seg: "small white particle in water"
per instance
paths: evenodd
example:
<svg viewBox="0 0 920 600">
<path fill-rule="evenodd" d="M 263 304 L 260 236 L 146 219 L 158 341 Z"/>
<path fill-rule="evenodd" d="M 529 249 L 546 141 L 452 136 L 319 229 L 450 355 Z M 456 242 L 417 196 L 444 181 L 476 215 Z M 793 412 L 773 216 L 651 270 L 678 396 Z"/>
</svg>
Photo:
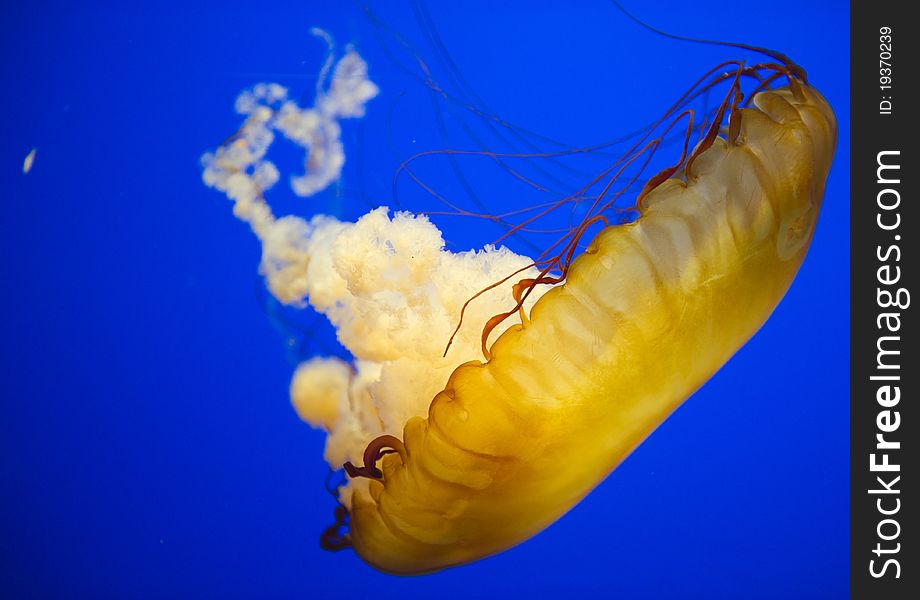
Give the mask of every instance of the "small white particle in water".
<svg viewBox="0 0 920 600">
<path fill-rule="evenodd" d="M 26 156 L 23 162 L 22 170 L 24 174 L 28 174 L 31 169 L 36 155 L 37 148 L 33 148 Z"/>
</svg>

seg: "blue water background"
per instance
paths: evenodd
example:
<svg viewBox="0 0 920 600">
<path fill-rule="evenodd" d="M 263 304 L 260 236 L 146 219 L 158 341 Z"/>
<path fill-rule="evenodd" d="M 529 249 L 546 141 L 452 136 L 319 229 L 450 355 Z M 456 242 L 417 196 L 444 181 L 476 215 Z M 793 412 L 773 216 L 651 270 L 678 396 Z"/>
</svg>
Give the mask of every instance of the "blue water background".
<svg viewBox="0 0 920 600">
<path fill-rule="evenodd" d="M 476 598 L 575 595 L 627 598 L 840 598 L 848 592 L 848 291 L 849 19 L 847 2 L 720 3 L 633 2 L 636 13 L 667 31 L 774 47 L 798 60 L 838 113 L 840 140 L 813 246 L 795 284 L 765 327 L 592 494 L 545 533 L 497 557 L 421 578 L 396 578 L 373 571 L 350 552 L 323 553 L 317 535 L 330 521 L 333 503 L 324 490 L 323 436 L 298 420 L 287 401 L 287 386 L 297 355 L 334 344 L 327 328 L 274 310 L 256 274 L 260 248 L 247 227 L 232 217 L 227 199 L 202 185 L 198 158 L 239 126 L 231 104 L 240 91 L 259 81 L 277 81 L 309 99 L 324 50 L 307 29 L 325 27 L 341 45 L 356 43 L 382 91 L 363 121 L 344 123 L 348 161 L 341 184 L 313 200 L 296 200 L 281 182 L 271 198 L 280 212 L 331 212 L 351 219 L 377 204 L 395 205 L 390 183 L 396 165 L 417 150 L 478 147 L 457 124 L 468 118 L 492 150 L 510 150 L 459 106 L 440 103 L 447 138 L 441 135 L 431 95 L 383 49 L 413 63 L 355 4 L 332 2 L 4 3 L 0 11 L 0 172 L 3 194 L 0 222 L 0 400 L 0 597 L 125 597 Z M 706 68 L 724 60 L 753 54 L 669 40 L 640 29 L 604 1 L 550 2 L 432 2 L 426 7 L 458 69 L 492 111 L 521 126 L 576 146 L 596 143 L 635 129 L 661 113 Z M 444 75 L 409 3 L 371 3 L 372 9 Z M 500 208 L 514 190 L 506 175 L 469 160 L 463 163 L 484 203 Z M 477 221 L 439 219 L 452 248 L 464 249 L 497 236 Z M 429 164 L 442 189 L 461 196 L 443 161 Z M 425 195 L 404 184 L 398 201 L 406 209 Z M 31 173 L 21 173 L 23 157 L 34 147 L 38 150 Z"/>
</svg>

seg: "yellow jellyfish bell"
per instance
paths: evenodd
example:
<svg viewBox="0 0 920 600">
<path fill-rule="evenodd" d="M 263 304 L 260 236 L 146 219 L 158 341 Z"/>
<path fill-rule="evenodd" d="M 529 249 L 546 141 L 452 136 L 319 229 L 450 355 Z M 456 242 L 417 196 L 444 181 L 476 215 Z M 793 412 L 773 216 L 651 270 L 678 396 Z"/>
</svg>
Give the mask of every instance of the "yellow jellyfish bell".
<svg viewBox="0 0 920 600">
<path fill-rule="evenodd" d="M 408 419 L 401 442 L 390 435 L 370 445 L 364 457 L 377 464 L 370 472 L 352 468 L 353 474 L 370 477 L 369 486 L 350 497 L 350 543 L 363 559 L 383 571 L 401 574 L 425 573 L 490 556 L 528 539 L 560 517 L 604 479 L 643 440 L 742 346 L 768 318 L 794 279 L 811 240 L 835 146 L 836 124 L 832 110 L 818 92 L 793 75 L 790 87 L 757 93 L 753 108 L 733 108 L 735 139 L 718 138 L 691 158 L 691 165 L 646 193 L 636 222 L 604 228 L 568 269 L 566 280 L 539 299 L 524 322 L 505 331 L 490 348 L 491 360 L 460 365 L 432 401 L 427 416 Z"/>
</svg>

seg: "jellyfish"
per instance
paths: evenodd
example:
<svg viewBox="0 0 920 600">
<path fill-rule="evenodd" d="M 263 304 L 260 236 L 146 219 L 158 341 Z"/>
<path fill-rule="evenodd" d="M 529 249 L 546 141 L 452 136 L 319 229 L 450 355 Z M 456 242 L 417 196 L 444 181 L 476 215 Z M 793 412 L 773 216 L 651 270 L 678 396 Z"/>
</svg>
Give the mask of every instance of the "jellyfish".
<svg viewBox="0 0 920 600">
<path fill-rule="evenodd" d="M 378 207 L 351 224 L 328 216 L 276 218 L 264 197 L 280 176 L 265 154 L 277 131 L 306 150 L 305 173 L 290 180 L 294 192 L 308 197 L 337 178 L 344 160 L 337 120 L 360 117 L 378 91 L 361 57 L 352 48 L 335 64 L 328 88 L 319 87 L 314 108 L 300 109 L 281 86 L 262 84 L 239 96 L 236 109 L 247 118 L 239 132 L 204 159 L 204 181 L 232 198 L 236 216 L 249 223 L 264 248 L 260 269 L 272 294 L 284 304 L 312 307 L 327 317 L 354 360 L 315 356 L 297 367 L 290 384 L 291 401 L 302 420 L 327 432 L 325 461 L 348 474 L 337 492 L 336 523 L 322 534 L 327 549 L 351 548 L 370 565 L 391 574 L 423 574 L 489 557 L 527 540 L 553 523 L 597 486 L 666 418 L 713 375 L 766 321 L 793 281 L 811 243 L 837 138 L 834 111 L 808 80 L 804 70 L 782 54 L 757 48 L 768 60 L 751 65 L 732 59 L 710 69 L 620 156 L 590 182 L 603 187 L 577 222 L 535 257 L 522 256 L 498 244 L 457 254 L 446 249 L 443 237 L 428 216 Z M 639 175 L 673 131 L 683 143 L 672 164 L 641 180 Z M 698 115 L 687 106 L 701 94 L 726 89 L 712 114 Z M 615 219 L 615 202 L 641 183 L 629 220 Z M 538 209 L 510 227 L 512 234 L 573 199 L 569 197 Z"/>
</svg>

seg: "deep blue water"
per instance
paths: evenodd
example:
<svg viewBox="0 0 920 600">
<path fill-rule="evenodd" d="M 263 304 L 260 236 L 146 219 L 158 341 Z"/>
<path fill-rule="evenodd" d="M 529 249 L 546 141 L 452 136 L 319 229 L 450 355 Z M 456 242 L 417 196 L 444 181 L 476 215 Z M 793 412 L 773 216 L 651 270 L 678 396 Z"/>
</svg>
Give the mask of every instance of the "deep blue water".
<svg viewBox="0 0 920 600">
<path fill-rule="evenodd" d="M 525 129 L 577 146 L 608 140 L 642 126 L 666 109 L 704 69 L 745 52 L 670 40 L 643 31 L 603 0 L 572 2 L 430 2 L 426 10 L 458 69 L 452 78 L 409 3 L 371 3 L 382 24 L 374 25 L 357 4 L 330 2 L 250 3 L 5 3 L 0 10 L 0 174 L 2 178 L 0 340 L 0 597 L 520 597 L 583 593 L 622 598 L 842 598 L 848 591 L 849 14 L 847 2 L 780 2 L 757 6 L 712 2 L 631 2 L 638 14 L 662 29 L 699 37 L 736 40 L 782 50 L 801 64 L 838 113 L 839 145 L 813 247 L 793 287 L 766 326 L 586 500 L 538 537 L 494 558 L 421 578 L 396 578 L 373 571 L 350 552 L 329 554 L 318 549 L 317 535 L 330 521 L 333 503 L 323 489 L 322 435 L 299 421 L 287 402 L 287 384 L 297 355 L 332 345 L 329 330 L 307 319 L 291 324 L 272 317 L 256 271 L 260 248 L 246 226 L 232 218 L 229 201 L 201 184 L 198 158 L 238 127 L 232 104 L 238 92 L 259 81 L 278 81 L 309 98 L 323 54 L 322 44 L 307 34 L 311 26 L 325 27 L 341 45 L 356 43 L 381 91 L 362 122 L 344 123 L 348 161 L 341 184 L 313 200 L 296 200 L 280 184 L 272 200 L 281 212 L 326 212 L 352 218 L 378 204 L 397 205 L 390 188 L 395 165 L 415 152 L 444 147 L 512 150 L 458 104 L 436 102 L 411 73 L 418 73 L 409 53 L 386 30 L 397 31 L 454 90 L 459 72 L 487 108 Z M 459 162 L 482 203 L 501 207 L 521 186 L 473 159 Z M 452 247 L 463 249 L 496 237 L 479 223 L 447 218 L 440 222 Z M 444 160 L 426 166 L 445 192 L 471 202 Z M 405 209 L 432 199 L 402 181 L 398 202 Z M 316 338 L 302 350 L 284 344 L 306 332 Z M 22 160 L 33 146 L 38 151 L 31 173 L 22 174 Z M 560 179 L 578 184 L 579 172 L 564 172 Z M 595 156 L 585 172 L 604 162 Z"/>
</svg>

